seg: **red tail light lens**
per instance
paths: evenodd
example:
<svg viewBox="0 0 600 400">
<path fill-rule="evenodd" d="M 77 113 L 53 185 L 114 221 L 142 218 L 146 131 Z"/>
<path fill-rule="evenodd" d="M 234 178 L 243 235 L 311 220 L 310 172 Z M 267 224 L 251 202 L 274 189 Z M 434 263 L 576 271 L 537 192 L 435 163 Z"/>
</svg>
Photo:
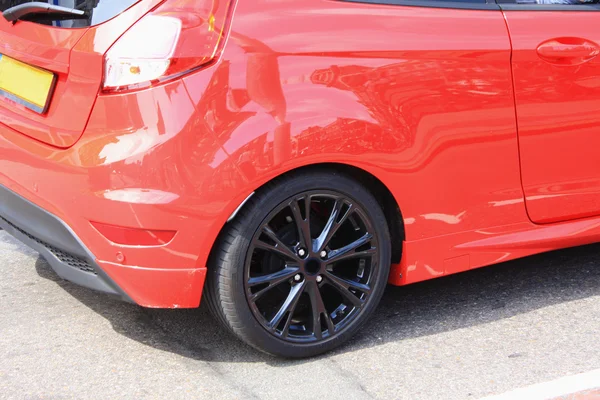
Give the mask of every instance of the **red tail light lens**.
<svg viewBox="0 0 600 400">
<path fill-rule="evenodd" d="M 172 79 L 188 72 L 207 65 L 217 59 L 222 48 L 233 7 L 233 0 L 167 0 L 131 27 L 111 48 L 105 56 L 105 71 L 103 90 L 111 92 L 143 88 Z"/>
</svg>

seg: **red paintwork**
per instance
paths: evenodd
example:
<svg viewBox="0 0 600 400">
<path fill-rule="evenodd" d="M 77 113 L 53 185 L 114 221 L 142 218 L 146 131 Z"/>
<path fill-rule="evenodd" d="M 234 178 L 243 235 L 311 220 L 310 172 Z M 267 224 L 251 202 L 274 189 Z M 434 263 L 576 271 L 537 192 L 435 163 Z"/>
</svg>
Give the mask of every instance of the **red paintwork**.
<svg viewBox="0 0 600 400">
<path fill-rule="evenodd" d="M 110 22 L 88 30 L 75 45 L 39 40 L 54 49 L 42 60 L 35 50 L 20 59 L 61 72 L 65 48 L 72 47 L 71 63 L 80 63 L 68 74 L 87 90 L 71 90 L 63 83 L 46 118 L 4 103 L 0 105 L 0 182 L 66 221 L 98 259 L 98 263 L 136 303 L 153 307 L 193 307 L 199 304 L 209 252 L 228 218 L 249 194 L 276 176 L 307 165 L 339 163 L 359 168 L 378 178 L 392 193 L 402 213 L 406 238 L 401 263 L 393 265 L 390 282 L 399 286 L 553 249 L 600 241 L 598 182 L 600 174 L 592 152 L 600 140 L 594 133 L 598 123 L 594 95 L 600 75 L 596 57 L 580 65 L 587 57 L 579 46 L 560 67 L 539 59 L 538 50 L 547 60 L 573 43 L 587 47 L 600 40 L 591 32 L 596 13 L 539 13 L 487 11 L 373 5 L 315 0 L 296 2 L 257 0 L 238 3 L 229 37 L 218 63 L 157 87 L 120 94 L 98 94 L 102 67 L 101 57 L 120 34 L 157 1 L 142 2 Z M 110 240 L 93 227 L 92 223 L 132 229 L 177 232 L 170 242 L 156 246 L 132 246 L 144 233 L 125 243 Z M 34 134 L 21 127 L 43 122 L 52 128 Z M 546 43 L 557 38 L 581 38 L 581 42 Z M 12 29 L 0 22 L 0 40 Z M 70 103 L 69 119 L 57 112 Z M 15 56 L 6 45 L 0 51 Z"/>
<path fill-rule="evenodd" d="M 0 122 L 36 139 L 61 148 L 70 147 L 80 138 L 87 122 L 101 84 L 104 54 L 125 29 L 140 18 L 161 0 L 150 0 L 138 3 L 125 12 L 104 24 L 87 29 L 68 29 L 54 28 L 36 24 L 24 23 L 13 24 L 0 17 L 0 53 L 52 71 L 58 75 L 54 95 L 59 101 L 52 101 L 47 114 L 39 115 L 20 105 L 3 100 Z"/>
<path fill-rule="evenodd" d="M 523 183 L 529 215 L 534 222 L 547 223 L 600 215 L 600 162 L 596 152 L 600 116 L 597 111 L 600 107 L 600 58 L 596 57 L 600 52 L 600 32 L 598 28 L 598 14 L 582 12 L 569 13 L 561 12 L 544 12 L 542 18 L 535 18 L 541 14 L 532 11 L 528 12 L 505 12 L 513 46 L 513 61 Z M 553 53 L 566 53 L 561 56 L 556 54 L 554 59 L 546 60 L 537 55 L 550 42 L 554 42 Z M 533 26 L 531 22 L 534 17 L 536 22 Z"/>
</svg>

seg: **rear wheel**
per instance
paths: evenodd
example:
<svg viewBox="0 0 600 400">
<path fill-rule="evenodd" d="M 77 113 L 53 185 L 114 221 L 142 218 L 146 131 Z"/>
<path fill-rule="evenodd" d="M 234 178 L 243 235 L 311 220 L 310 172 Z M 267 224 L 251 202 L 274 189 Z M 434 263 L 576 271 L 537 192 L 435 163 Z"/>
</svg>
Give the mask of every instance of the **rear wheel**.
<svg viewBox="0 0 600 400">
<path fill-rule="evenodd" d="M 222 235 L 211 260 L 207 285 L 207 298 L 210 308 L 222 323 L 248 344 L 268 353 L 286 357 L 307 357 L 333 349 L 351 337 L 372 313 L 381 297 L 389 274 L 391 247 L 387 223 L 379 204 L 369 192 L 349 177 L 329 172 L 314 172 L 280 179 L 268 185 L 255 195 Z"/>
</svg>

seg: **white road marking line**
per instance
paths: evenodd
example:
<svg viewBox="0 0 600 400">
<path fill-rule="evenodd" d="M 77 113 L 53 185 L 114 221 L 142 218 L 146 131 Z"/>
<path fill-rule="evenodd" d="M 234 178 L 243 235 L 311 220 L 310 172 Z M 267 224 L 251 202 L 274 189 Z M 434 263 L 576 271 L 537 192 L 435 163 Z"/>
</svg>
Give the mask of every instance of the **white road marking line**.
<svg viewBox="0 0 600 400">
<path fill-rule="evenodd" d="M 486 397 L 480 400 L 547 400 L 587 390 L 600 388 L 600 369 L 576 375 L 561 378 L 548 382 L 537 384 L 507 392 L 502 394 Z"/>
</svg>

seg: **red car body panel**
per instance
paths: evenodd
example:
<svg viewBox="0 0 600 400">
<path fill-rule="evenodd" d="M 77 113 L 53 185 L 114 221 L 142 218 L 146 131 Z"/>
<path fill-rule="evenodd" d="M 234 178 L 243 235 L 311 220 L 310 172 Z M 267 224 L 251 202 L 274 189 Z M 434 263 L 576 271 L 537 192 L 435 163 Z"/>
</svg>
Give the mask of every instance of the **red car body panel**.
<svg viewBox="0 0 600 400">
<path fill-rule="evenodd" d="M 598 27 L 598 14 L 594 12 L 546 12 L 532 25 L 531 20 L 540 14 L 535 12 L 507 11 L 506 17 L 513 45 L 513 62 L 516 102 L 519 130 L 523 184 L 529 216 L 535 223 L 547 223 L 600 215 L 600 186 L 599 161 L 596 150 L 600 117 L 597 111 L 600 106 L 600 59 L 595 57 L 599 52 L 600 34 Z M 540 57 L 541 45 L 549 42 L 556 54 L 548 60 Z M 580 57 L 566 57 L 564 52 L 585 44 L 589 46 Z"/>
<path fill-rule="evenodd" d="M 70 147 L 81 137 L 100 88 L 103 72 L 103 58 L 105 53 L 124 31 L 161 1 L 151 0 L 138 3 L 125 12 L 101 25 L 85 29 L 63 29 L 34 24 L 13 24 L 0 17 L 0 53 L 54 72 L 57 77 L 53 97 L 61 101 L 51 101 L 47 114 L 35 114 L 19 104 L 3 101 L 0 122 L 33 138 L 61 148 Z"/>
<path fill-rule="evenodd" d="M 394 285 L 403 285 L 550 250 L 598 241 L 600 235 L 600 218 L 576 219 L 597 214 L 593 194 L 599 174 L 592 159 L 596 114 L 579 110 L 589 106 L 579 88 L 567 89 L 567 77 L 577 77 L 593 86 L 600 75 L 590 63 L 585 70 L 565 70 L 562 100 L 567 102 L 561 117 L 552 110 L 562 107 L 558 93 L 549 94 L 548 108 L 534 101 L 528 85 L 543 93 L 550 77 L 528 78 L 537 46 L 546 39 L 590 32 L 592 17 L 582 24 L 574 12 L 561 27 L 530 23 L 502 11 L 413 7 L 313 0 L 299 2 L 239 1 L 223 53 L 217 63 L 176 80 L 147 89 L 117 94 L 98 93 L 102 75 L 102 57 L 119 35 L 159 1 L 141 2 L 113 20 L 83 32 L 61 34 L 38 44 L 55 50 L 44 60 L 13 53 L 22 60 L 64 74 L 47 117 L 0 103 L 0 183 L 66 222 L 93 254 L 99 267 L 135 302 L 146 307 L 198 307 L 211 249 L 227 221 L 249 195 L 277 176 L 312 165 L 346 165 L 373 175 L 389 189 L 401 212 L 404 230 L 402 260 L 395 260 L 389 280 Z M 584 154 L 562 150 L 576 143 L 590 150 Z M 568 168 L 559 174 L 551 165 L 558 157 Z M 559 195 L 540 201 L 535 197 L 545 189 Z M 1 23 L 0 38 L 8 37 L 10 28 Z M 545 67 L 555 78 L 561 78 L 560 71 Z M 69 56 L 72 70 L 62 71 Z M 575 143 L 568 139 L 576 128 Z M 566 13 L 553 12 L 554 20 Z M 11 50 L 0 45 L 0 54 Z"/>
</svg>

